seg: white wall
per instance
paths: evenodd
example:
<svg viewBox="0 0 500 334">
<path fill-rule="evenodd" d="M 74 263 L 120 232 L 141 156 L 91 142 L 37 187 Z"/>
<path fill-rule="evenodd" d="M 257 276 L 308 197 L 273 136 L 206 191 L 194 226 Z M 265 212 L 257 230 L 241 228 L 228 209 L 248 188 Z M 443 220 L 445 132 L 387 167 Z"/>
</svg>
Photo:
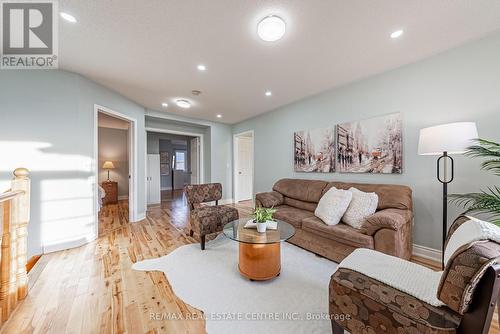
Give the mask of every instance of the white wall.
<svg viewBox="0 0 500 334">
<path fill-rule="evenodd" d="M 480 137 L 500 142 L 500 33 L 483 39 L 419 62 L 296 102 L 234 126 L 233 132 L 238 133 L 247 130 L 255 130 L 255 192 L 269 191 L 274 182 L 283 177 L 354 181 L 373 183 L 392 183 L 409 185 L 413 189 L 415 214 L 414 243 L 440 250 L 441 244 L 441 185 L 436 179 L 436 157 L 417 155 L 419 129 L 430 125 L 459 121 L 476 121 Z M 402 175 L 317 174 L 295 173 L 293 169 L 293 132 L 298 130 L 330 126 L 343 122 L 372 117 L 399 111 L 403 114 L 404 170 Z M 456 170 L 455 179 L 449 188 L 450 193 L 474 191 L 499 183 L 499 178 L 479 170 L 479 162 L 460 156 L 455 156 Z M 450 204 L 449 221 L 460 211 Z"/>
<path fill-rule="evenodd" d="M 34 71 L 26 70 L 0 72 L 0 187 L 0 191 L 5 190 L 14 169 L 20 166 L 28 168 L 31 173 L 32 185 L 31 208 L 31 219 L 28 229 L 28 255 L 41 254 L 45 246 L 51 249 L 85 243 L 95 235 L 95 220 L 93 212 L 94 204 L 93 199 L 96 180 L 93 171 L 97 163 L 94 159 L 94 104 L 98 104 L 119 112 L 137 120 L 138 134 L 138 156 L 143 157 L 145 153 L 144 108 L 117 94 L 79 75 L 59 70 Z M 144 214 L 145 182 L 138 182 L 138 215 Z M 138 166 L 137 175 L 139 181 L 145 179 L 144 161 L 140 158 Z"/>
<path fill-rule="evenodd" d="M 110 180 L 118 183 L 118 197 L 123 199 L 129 197 L 129 172 L 128 149 L 128 130 L 100 127 L 99 126 L 98 143 L 98 165 L 99 169 L 98 180 L 100 184 L 108 179 L 108 170 L 101 168 L 105 161 L 112 161 L 116 169 L 109 169 Z"/>
<path fill-rule="evenodd" d="M 42 253 L 44 248 L 53 250 L 86 243 L 95 235 L 94 196 L 96 180 L 94 174 L 98 162 L 94 160 L 94 104 L 100 105 L 135 119 L 137 123 L 137 188 L 138 217 L 144 216 L 146 207 L 145 196 L 145 159 L 146 149 L 145 108 L 106 88 L 78 74 L 59 70 L 10 70 L 0 72 L 0 191 L 7 190 L 14 169 L 21 166 L 30 169 L 32 182 L 31 218 L 28 230 L 28 256 Z M 224 198 L 230 198 L 232 193 L 231 170 L 231 127 L 220 123 L 201 121 L 148 110 L 150 114 L 169 119 L 170 124 L 158 124 L 158 119 L 149 121 L 150 126 L 168 127 L 181 131 L 185 128 L 180 122 L 192 124 L 190 128 L 205 134 L 204 155 L 210 157 L 205 166 L 206 181 L 223 182 Z"/>
</svg>

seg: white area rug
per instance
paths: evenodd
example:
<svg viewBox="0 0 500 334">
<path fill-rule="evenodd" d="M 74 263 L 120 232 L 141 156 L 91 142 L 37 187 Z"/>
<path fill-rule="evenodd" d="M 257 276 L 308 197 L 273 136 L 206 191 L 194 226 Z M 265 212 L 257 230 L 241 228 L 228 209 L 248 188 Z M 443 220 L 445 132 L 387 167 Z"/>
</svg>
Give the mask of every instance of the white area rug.
<svg viewBox="0 0 500 334">
<path fill-rule="evenodd" d="M 168 255 L 160 258 L 142 261 L 133 265 L 133 269 L 147 271 L 164 271 L 176 295 L 185 302 L 205 312 L 207 330 L 209 334 L 237 333 L 241 334 L 250 333 L 331 333 L 331 326 L 328 317 L 328 289 L 330 278 L 338 264 L 316 256 L 300 248 L 285 242 L 281 246 L 282 267 L 280 276 L 273 280 L 262 282 L 252 282 L 240 276 L 238 269 L 238 243 L 221 235 L 208 243 L 205 251 L 201 251 L 198 243 L 180 247 Z M 252 320 L 257 318 L 262 319 L 272 317 L 276 320 Z M 226 319 L 219 320 L 222 316 Z"/>
</svg>

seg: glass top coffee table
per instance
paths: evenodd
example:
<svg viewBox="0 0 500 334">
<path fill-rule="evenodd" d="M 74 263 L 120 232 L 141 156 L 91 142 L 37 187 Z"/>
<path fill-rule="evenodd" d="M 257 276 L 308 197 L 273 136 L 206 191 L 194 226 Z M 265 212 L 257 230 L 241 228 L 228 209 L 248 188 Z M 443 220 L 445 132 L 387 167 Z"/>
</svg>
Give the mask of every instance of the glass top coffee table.
<svg viewBox="0 0 500 334">
<path fill-rule="evenodd" d="M 245 277 L 251 280 L 268 280 L 280 275 L 281 266 L 280 247 L 281 242 L 285 241 L 292 237 L 295 233 L 295 229 L 292 225 L 280 220 L 275 220 L 277 223 L 277 230 L 268 229 L 265 233 L 260 233 L 254 228 L 244 228 L 244 225 L 251 219 L 247 218 L 243 218 L 229 223 L 224 226 L 223 233 L 229 238 L 239 243 L 239 271 Z"/>
</svg>

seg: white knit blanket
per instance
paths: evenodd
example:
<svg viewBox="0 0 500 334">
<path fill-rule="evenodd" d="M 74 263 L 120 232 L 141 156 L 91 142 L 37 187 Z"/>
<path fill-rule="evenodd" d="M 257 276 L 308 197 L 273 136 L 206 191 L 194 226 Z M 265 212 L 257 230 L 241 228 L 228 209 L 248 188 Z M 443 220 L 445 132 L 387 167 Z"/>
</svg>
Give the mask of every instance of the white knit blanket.
<svg viewBox="0 0 500 334">
<path fill-rule="evenodd" d="M 436 272 L 426 267 L 395 257 L 373 250 L 360 248 L 356 250 L 343 260 L 338 266 L 338 268 L 344 268 L 352 270 L 370 277 L 408 294 L 431 305 L 438 307 L 445 305 L 437 297 L 437 292 L 442 272 Z"/>
<path fill-rule="evenodd" d="M 500 243 L 500 227 L 490 223 L 480 220 L 476 218 L 467 216 L 469 220 L 458 227 L 456 231 L 451 236 L 445 250 L 444 259 L 446 265 L 454 252 L 458 250 L 461 246 L 469 244 L 476 241 L 485 240 L 491 240 Z"/>
</svg>

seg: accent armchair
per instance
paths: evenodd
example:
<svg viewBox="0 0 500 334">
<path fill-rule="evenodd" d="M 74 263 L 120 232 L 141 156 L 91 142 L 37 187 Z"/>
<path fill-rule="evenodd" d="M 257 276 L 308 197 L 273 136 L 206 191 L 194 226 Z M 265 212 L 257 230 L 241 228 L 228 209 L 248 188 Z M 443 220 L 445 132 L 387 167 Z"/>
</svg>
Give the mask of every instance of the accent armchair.
<svg viewBox="0 0 500 334">
<path fill-rule="evenodd" d="M 222 185 L 219 183 L 209 183 L 211 184 L 189 185 L 185 186 L 185 190 L 190 208 L 190 237 L 196 233 L 200 239 L 201 250 L 205 250 L 206 235 L 222 231 L 225 224 L 239 218 L 238 209 L 228 206 L 218 205 L 218 201 L 222 198 Z M 212 202 L 215 201 L 215 206 L 201 205 L 203 203 Z"/>
<path fill-rule="evenodd" d="M 414 263 L 375 251 L 367 249 L 358 249 L 340 263 L 330 282 L 329 293 L 330 316 L 332 320 L 332 329 L 334 334 L 344 333 L 344 329 L 353 334 L 364 333 L 450 333 L 487 334 L 500 290 L 500 227 L 466 216 L 460 216 L 452 225 L 446 241 L 445 256 L 445 270 L 437 272 Z"/>
</svg>

